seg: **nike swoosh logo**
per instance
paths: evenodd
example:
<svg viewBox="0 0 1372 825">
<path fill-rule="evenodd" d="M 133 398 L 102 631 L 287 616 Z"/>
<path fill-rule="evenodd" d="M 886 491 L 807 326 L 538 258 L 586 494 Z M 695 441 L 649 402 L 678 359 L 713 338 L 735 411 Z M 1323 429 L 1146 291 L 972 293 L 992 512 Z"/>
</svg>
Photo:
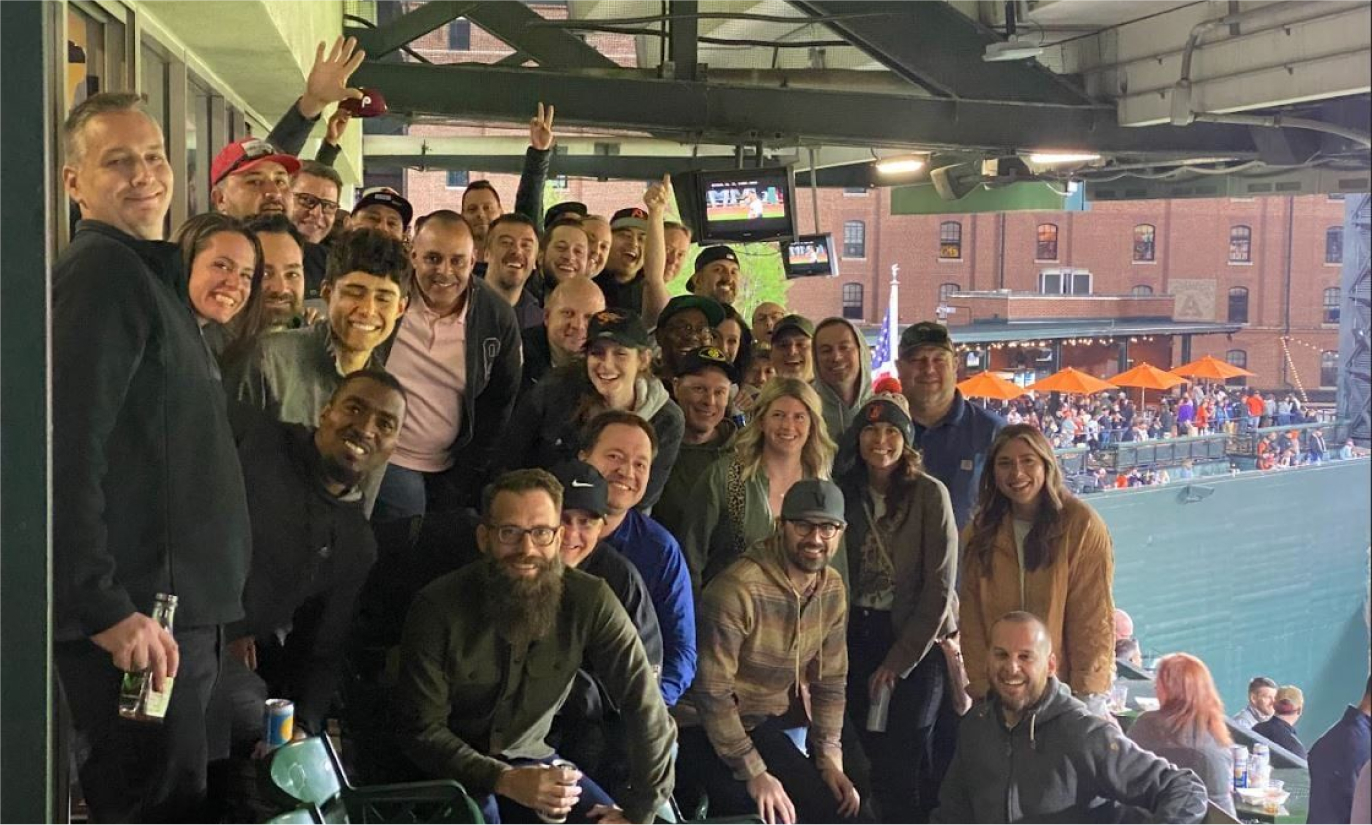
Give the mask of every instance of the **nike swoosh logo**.
<svg viewBox="0 0 1372 825">
<path fill-rule="evenodd" d="M 573 480 L 570 485 L 575 488 L 589 488 L 595 486 L 590 483 L 586 483 Z"/>
</svg>

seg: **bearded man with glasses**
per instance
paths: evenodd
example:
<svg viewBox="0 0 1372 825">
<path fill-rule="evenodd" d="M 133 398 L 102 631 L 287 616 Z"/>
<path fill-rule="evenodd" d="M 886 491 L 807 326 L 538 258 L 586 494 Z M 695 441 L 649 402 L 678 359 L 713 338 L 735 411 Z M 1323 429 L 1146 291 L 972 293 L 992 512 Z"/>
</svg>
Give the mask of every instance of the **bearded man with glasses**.
<svg viewBox="0 0 1372 825">
<path fill-rule="evenodd" d="M 705 586 L 699 608 L 698 665 L 694 682 L 675 714 L 681 726 L 681 774 L 676 797 L 689 809 L 691 792 L 703 790 L 708 796 L 711 816 L 755 815 L 769 823 L 855 821 L 861 814 L 860 796 L 844 771 L 841 742 L 847 670 L 845 587 L 837 570 L 830 565 L 846 526 L 843 495 L 836 485 L 824 479 L 797 480 L 785 495 L 773 534 L 757 543 Z"/>
<path fill-rule="evenodd" d="M 651 665 L 631 620 L 603 580 L 565 565 L 561 559 L 563 487 L 547 471 L 532 469 L 506 473 L 488 486 L 483 495 L 483 518 L 475 533 L 483 559 L 436 580 L 417 595 L 404 627 L 396 709 L 403 749 L 415 764 L 435 777 L 457 779 L 477 801 L 487 822 L 532 822 L 535 810 L 548 822 L 570 816 L 572 821 L 649 822 L 673 787 L 672 753 L 676 738 Z M 546 743 L 551 723 L 580 666 L 589 664 L 624 717 L 630 785 L 617 804 L 592 780 L 576 769 L 551 766 L 557 755 Z"/>
</svg>

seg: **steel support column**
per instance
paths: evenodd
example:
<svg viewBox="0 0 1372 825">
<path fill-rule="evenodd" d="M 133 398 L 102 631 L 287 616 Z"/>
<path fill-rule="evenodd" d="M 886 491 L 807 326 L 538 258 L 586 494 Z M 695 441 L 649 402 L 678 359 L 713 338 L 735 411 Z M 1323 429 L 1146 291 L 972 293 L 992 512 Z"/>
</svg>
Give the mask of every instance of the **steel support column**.
<svg viewBox="0 0 1372 825">
<path fill-rule="evenodd" d="M 480 4 L 474 0 L 463 2 L 456 0 L 432 0 L 395 19 L 372 28 L 348 28 L 347 33 L 356 37 L 361 48 L 365 49 L 370 59 L 377 59 L 393 52 L 436 29 L 466 14 Z"/>
<path fill-rule="evenodd" d="M 1350 436 L 1362 446 L 1367 446 L 1372 438 L 1372 195 L 1347 195 L 1344 229 L 1339 349 L 1339 371 L 1337 405 L 1340 418 L 1350 421 L 1351 429 Z"/>
<path fill-rule="evenodd" d="M 517 51 L 526 54 L 543 67 L 580 67 L 615 68 L 617 64 L 571 32 L 541 25 L 544 20 L 539 14 L 522 3 L 504 2 L 500 0 L 485 0 L 475 4 L 466 16 L 470 20 L 499 38 Z M 546 94 L 551 99 L 557 94 L 555 85 Z"/>
<path fill-rule="evenodd" d="M 674 66 L 674 77 L 679 80 L 693 81 L 697 79 L 698 46 L 697 42 L 698 30 L 698 18 L 693 16 L 700 10 L 698 0 L 672 0 L 670 7 L 671 16 L 670 27 L 670 57 Z"/>
<path fill-rule="evenodd" d="M 50 437 L 48 433 L 48 287 L 57 207 L 51 139 L 56 136 L 53 67 L 66 61 L 53 53 L 64 5 L 25 0 L 0 4 L 0 22 L 6 41 L 0 61 L 5 110 L 0 139 L 4 154 L 0 170 L 7 191 L 24 194 L 24 206 L 7 210 L 0 226 L 4 252 L 4 300 L 0 304 L 0 496 L 0 619 L 4 640 L 4 661 L 0 673 L 0 712 L 4 733 L 0 746 L 0 820 L 8 822 L 47 822 L 53 819 L 53 709 L 51 662 L 51 559 L 49 487 Z"/>
</svg>

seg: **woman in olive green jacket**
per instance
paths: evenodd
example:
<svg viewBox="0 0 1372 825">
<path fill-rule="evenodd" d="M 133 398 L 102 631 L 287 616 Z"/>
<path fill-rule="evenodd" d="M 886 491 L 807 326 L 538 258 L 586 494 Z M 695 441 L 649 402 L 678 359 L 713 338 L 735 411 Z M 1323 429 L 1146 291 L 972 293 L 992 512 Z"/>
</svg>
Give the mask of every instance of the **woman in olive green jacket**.
<svg viewBox="0 0 1372 825">
<path fill-rule="evenodd" d="M 900 396 L 879 396 L 860 407 L 841 442 L 838 478 L 845 500 L 851 583 L 847 635 L 849 659 L 847 706 L 871 763 L 872 786 L 882 822 L 922 822 L 936 806 L 939 784 L 948 766 L 935 756 L 935 725 L 947 691 L 948 667 L 940 642 L 952 629 L 959 536 L 949 495 L 943 484 L 922 471 L 920 459 L 913 447 L 913 425 Z M 886 700 L 889 714 L 884 731 L 872 731 L 866 724 L 870 706 Z"/>
<path fill-rule="evenodd" d="M 825 429 L 820 400 L 812 387 L 798 379 L 776 378 L 765 384 L 756 402 L 753 419 L 735 437 L 733 456 L 724 456 L 705 471 L 691 489 L 692 514 L 679 537 L 688 562 L 696 595 L 710 579 L 740 556 L 751 544 L 772 534 L 775 526 L 774 514 L 780 512 L 780 502 L 793 483 L 802 479 L 829 479 L 835 446 Z M 841 549 L 832 564 L 845 576 L 846 560 Z"/>
</svg>

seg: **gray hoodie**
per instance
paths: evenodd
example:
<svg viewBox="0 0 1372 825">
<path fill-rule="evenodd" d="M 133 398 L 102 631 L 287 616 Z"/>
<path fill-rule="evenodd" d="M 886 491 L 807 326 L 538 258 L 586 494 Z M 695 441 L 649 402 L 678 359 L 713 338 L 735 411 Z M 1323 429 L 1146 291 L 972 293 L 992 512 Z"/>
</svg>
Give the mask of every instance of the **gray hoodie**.
<svg viewBox="0 0 1372 825">
<path fill-rule="evenodd" d="M 811 384 L 821 398 L 824 421 L 831 439 L 837 442 L 855 419 L 861 408 L 872 396 L 872 369 L 870 349 L 863 335 L 852 322 L 842 318 L 832 317 L 824 320 L 817 326 L 812 345 L 812 354 L 816 377 Z M 858 391 L 853 405 L 846 405 L 840 393 L 820 378 L 818 339 L 820 330 L 834 324 L 844 324 L 851 330 L 857 342 L 859 351 L 859 372 Z"/>
<path fill-rule="evenodd" d="M 930 818 L 935 822 L 1096 822 L 1139 821 L 1178 823 L 1199 823 L 1206 813 L 1207 791 L 1194 772 L 1175 767 L 1130 741 L 1113 723 L 1094 715 L 1054 677 L 1050 677 L 1043 696 L 1012 730 L 1006 728 L 998 699 L 992 694 L 968 713 L 960 723 L 956 753 L 940 792 L 940 806 Z"/>
</svg>

